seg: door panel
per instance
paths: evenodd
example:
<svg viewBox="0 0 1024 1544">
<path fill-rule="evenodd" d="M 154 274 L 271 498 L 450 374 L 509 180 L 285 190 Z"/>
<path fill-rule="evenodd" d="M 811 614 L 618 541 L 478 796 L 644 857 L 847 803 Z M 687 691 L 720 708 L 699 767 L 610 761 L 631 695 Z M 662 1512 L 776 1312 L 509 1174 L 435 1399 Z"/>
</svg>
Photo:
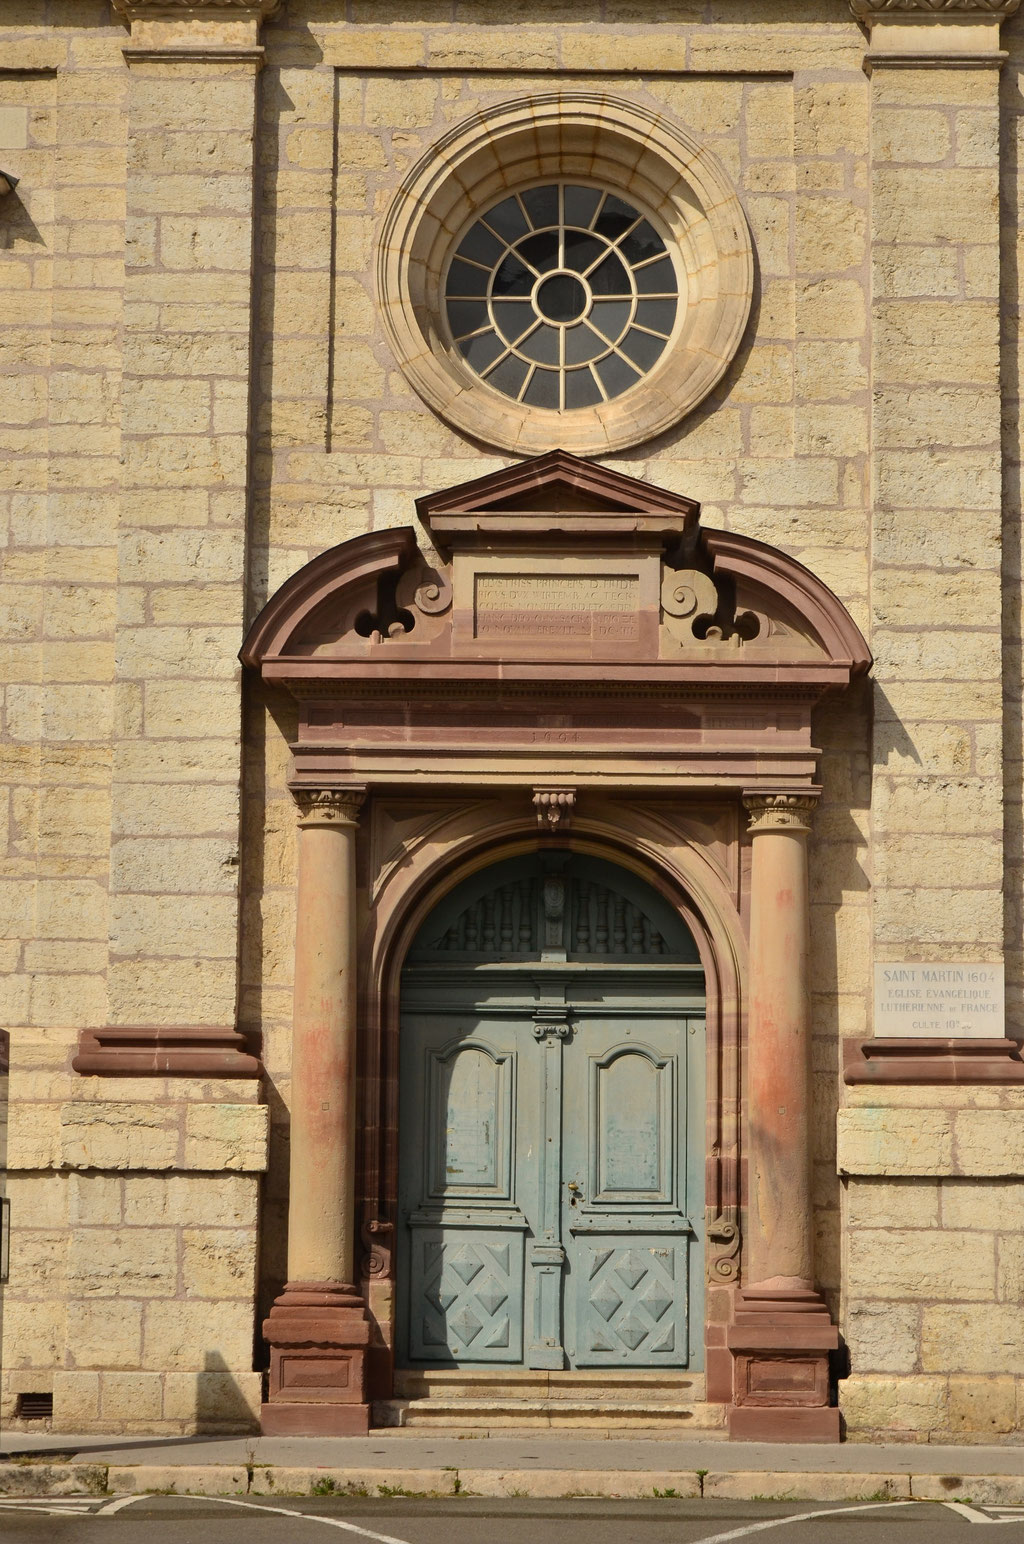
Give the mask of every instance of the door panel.
<svg viewBox="0 0 1024 1544">
<path fill-rule="evenodd" d="M 523 1232 L 461 1228 L 451 1225 L 412 1228 L 411 1291 L 412 1309 L 409 1326 L 409 1353 L 414 1360 L 436 1363 L 519 1363 L 522 1359 Z"/>
<path fill-rule="evenodd" d="M 693 939 L 666 900 L 638 878 L 592 858 L 549 848 L 541 856 L 511 860 L 460 884 L 423 925 L 403 970 L 400 1057 L 399 1283 L 397 1359 L 419 1367 L 478 1366 L 677 1368 L 698 1364 L 704 1338 L 689 1327 L 701 1321 L 703 1285 L 700 1232 L 703 1215 L 703 976 Z"/>
<path fill-rule="evenodd" d="M 575 1364 L 648 1367 L 688 1365 L 688 1238 L 674 1241 L 663 1236 L 639 1234 L 633 1237 L 577 1235 L 572 1253 L 577 1298 Z"/>
<path fill-rule="evenodd" d="M 700 1267 L 697 1220 L 702 1214 L 703 1165 L 699 1153 L 687 1154 L 688 1134 L 700 1121 L 700 1074 L 688 1068 L 687 1043 L 703 1043 L 703 1036 L 690 1035 L 687 1017 L 645 1012 L 642 1004 L 621 1004 L 621 1016 L 599 1016 L 593 1007 L 581 1018 L 565 1068 L 565 1106 L 578 1114 L 565 1122 L 563 1236 L 567 1253 L 566 1350 L 572 1365 L 634 1367 L 687 1366 L 691 1303 L 702 1284 L 690 1278 Z"/>
<path fill-rule="evenodd" d="M 399 1244 L 403 1284 L 398 1353 L 415 1363 L 434 1365 L 521 1363 L 523 1351 L 524 1240 L 534 1208 L 531 1164 L 523 1161 L 522 1144 L 530 1141 L 530 1121 L 523 1111 L 519 1088 L 524 1052 L 536 1051 L 527 1020 L 475 1010 L 453 1013 L 449 993 L 445 1002 L 404 1015 L 401 1075 L 402 1153 Z M 529 1065 L 524 1071 L 528 1091 L 536 1076 Z"/>
</svg>

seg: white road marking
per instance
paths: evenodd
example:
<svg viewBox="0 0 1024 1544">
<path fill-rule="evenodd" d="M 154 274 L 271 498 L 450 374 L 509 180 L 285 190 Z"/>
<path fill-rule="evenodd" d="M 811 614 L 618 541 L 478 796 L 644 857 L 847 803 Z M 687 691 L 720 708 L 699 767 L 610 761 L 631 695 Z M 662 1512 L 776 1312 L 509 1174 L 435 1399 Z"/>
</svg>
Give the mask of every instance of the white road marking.
<svg viewBox="0 0 1024 1544">
<path fill-rule="evenodd" d="M 183 1496 L 175 1499 L 185 1499 L 229 1505 L 261 1513 L 270 1513 L 336 1528 L 374 1541 L 378 1544 L 409 1544 L 409 1540 L 402 1540 L 363 1528 L 351 1523 L 317 1514 L 308 1514 L 292 1509 L 262 1505 L 230 1498 L 209 1496 Z M 155 1499 L 145 1494 L 120 1498 L 102 1508 L 101 1512 L 107 1515 L 133 1503 Z"/>
<path fill-rule="evenodd" d="M 55 1498 L 51 1500 L 35 1498 L 0 1498 L 0 1510 L 16 1510 L 26 1512 L 38 1512 L 44 1515 L 81 1515 L 91 1510 L 96 1504 L 96 1498 Z"/>
<path fill-rule="evenodd" d="M 955 1502 L 945 1502 L 944 1506 L 964 1517 L 970 1522 L 976 1524 L 989 1524 L 1024 1523 L 1024 1506 L 996 1506 L 986 1507 L 984 1511 L 965 1503 Z M 993 1516 L 986 1515 L 987 1511 L 998 1514 Z"/>
<path fill-rule="evenodd" d="M 726 1532 L 708 1536 L 694 1542 L 694 1544 L 727 1544 L 731 1541 L 745 1538 L 755 1533 L 786 1525 L 833 1515 L 918 1504 L 912 1501 L 894 1501 L 896 1502 L 875 1503 L 859 1506 L 831 1507 L 754 1523 Z"/>
</svg>

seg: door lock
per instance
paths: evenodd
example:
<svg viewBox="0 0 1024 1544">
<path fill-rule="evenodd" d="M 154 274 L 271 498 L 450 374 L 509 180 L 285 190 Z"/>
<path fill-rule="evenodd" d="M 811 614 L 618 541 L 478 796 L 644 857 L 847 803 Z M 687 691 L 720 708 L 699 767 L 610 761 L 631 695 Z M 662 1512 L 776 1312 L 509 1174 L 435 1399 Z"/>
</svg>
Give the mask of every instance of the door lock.
<svg viewBox="0 0 1024 1544">
<path fill-rule="evenodd" d="M 581 1186 L 575 1181 L 569 1181 L 567 1185 L 570 1195 L 570 1204 L 575 1206 L 579 1200 L 583 1199 L 583 1194 Z"/>
</svg>

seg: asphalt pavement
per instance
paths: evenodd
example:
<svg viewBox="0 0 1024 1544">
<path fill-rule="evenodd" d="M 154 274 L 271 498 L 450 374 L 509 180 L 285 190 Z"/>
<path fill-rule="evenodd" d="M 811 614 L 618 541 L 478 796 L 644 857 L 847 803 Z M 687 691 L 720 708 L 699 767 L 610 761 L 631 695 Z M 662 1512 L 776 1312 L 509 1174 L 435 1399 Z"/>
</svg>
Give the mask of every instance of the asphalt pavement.
<svg viewBox="0 0 1024 1544">
<path fill-rule="evenodd" d="M 1004 1544 L 1024 1542 L 1024 1507 L 980 1506 L 967 1497 L 952 1502 L 892 1502 L 854 1505 L 680 1500 L 669 1496 L 643 1501 L 573 1500 L 559 1501 L 387 1498 L 374 1501 L 329 1496 L 285 1501 L 146 1496 L 114 1498 L 0 1499 L 0 1537 L 4 1544 L 326 1544 L 344 1537 L 348 1544 L 576 1544 L 728 1544 L 758 1537 L 765 1544 L 973 1544 L 975 1524 L 1002 1524 Z"/>
</svg>

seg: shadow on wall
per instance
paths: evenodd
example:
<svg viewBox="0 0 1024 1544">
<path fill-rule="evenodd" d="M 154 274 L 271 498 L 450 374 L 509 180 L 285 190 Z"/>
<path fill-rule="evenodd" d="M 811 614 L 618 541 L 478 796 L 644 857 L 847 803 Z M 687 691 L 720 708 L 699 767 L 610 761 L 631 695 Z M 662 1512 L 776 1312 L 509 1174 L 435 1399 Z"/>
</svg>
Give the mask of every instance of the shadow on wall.
<svg viewBox="0 0 1024 1544">
<path fill-rule="evenodd" d="M 813 1098 L 812 1144 L 816 1279 L 835 1322 L 839 1322 L 842 1270 L 841 1194 L 836 1165 L 836 1125 L 841 1092 L 843 1036 L 866 1033 L 871 985 L 857 964 L 865 955 L 870 924 L 870 889 L 865 832 L 872 791 L 873 686 L 870 679 L 855 682 L 848 693 L 819 707 L 814 717 L 814 742 L 822 748 L 820 767 L 822 799 L 813 816 L 809 850 Z M 833 1377 L 847 1375 L 843 1354 L 833 1359 Z"/>
<path fill-rule="evenodd" d="M 3 1376 L 3 1310 L 8 1263 L 7 1257 L 8 1241 L 8 1218 L 2 1214 L 6 1211 L 7 1181 L 8 1112 L 10 1036 L 8 1031 L 0 1031 L 0 1380 Z"/>
<path fill-rule="evenodd" d="M 1020 69 L 1012 67 L 1000 81 L 1001 110 L 1012 115 L 1010 131 L 1003 134 L 1001 152 L 1006 173 L 1001 180 L 1001 298 L 1007 341 L 1001 352 L 1003 498 L 1002 505 L 1003 685 L 1003 870 L 1005 890 L 1004 931 L 1006 1035 L 1024 1039 L 1024 754 L 1024 699 L 1021 692 L 1024 666 L 1024 609 L 1021 605 L 1022 541 L 1021 511 L 1024 506 L 1019 439 L 1022 413 L 1022 363 L 1019 326 L 1020 256 L 1016 235 L 1021 218 Z"/>
<path fill-rule="evenodd" d="M 195 1429 L 197 1434 L 238 1434 L 258 1432 L 260 1419 L 219 1352 L 207 1351 L 203 1358 L 203 1371 L 198 1374 L 196 1384 Z"/>
</svg>

